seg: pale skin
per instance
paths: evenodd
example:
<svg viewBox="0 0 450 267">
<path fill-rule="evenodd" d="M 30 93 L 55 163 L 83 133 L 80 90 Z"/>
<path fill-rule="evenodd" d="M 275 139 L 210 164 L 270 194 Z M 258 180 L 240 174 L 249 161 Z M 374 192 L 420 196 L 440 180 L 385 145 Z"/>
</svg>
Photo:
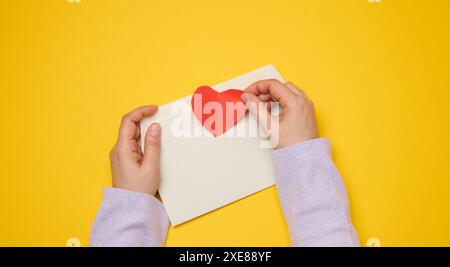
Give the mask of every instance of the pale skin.
<svg viewBox="0 0 450 267">
<path fill-rule="evenodd" d="M 148 129 L 145 136 L 145 153 L 142 153 L 140 146 L 140 121 L 145 117 L 153 115 L 157 112 L 157 106 L 143 106 L 132 111 L 123 117 L 121 123 L 117 142 L 110 153 L 111 165 L 113 182 L 113 186 L 117 188 L 148 194 L 154 196 L 158 188 L 160 179 L 160 144 L 161 128 L 159 124 L 152 124 Z"/>
<path fill-rule="evenodd" d="M 251 114 L 257 118 L 260 126 L 270 135 L 272 131 L 271 126 L 272 122 L 277 122 L 279 135 L 274 144 L 274 148 L 277 149 L 309 140 L 314 139 L 318 137 L 315 116 L 314 106 L 312 102 L 303 91 L 290 82 L 284 83 L 273 79 L 268 80 L 262 80 L 254 83 L 245 89 L 242 95 L 242 99 L 247 106 Z M 279 122 L 270 112 L 270 102 L 279 102 L 282 110 L 279 115 Z"/>
<path fill-rule="evenodd" d="M 155 196 L 160 182 L 160 158 L 161 128 L 159 124 L 155 123 L 150 126 L 145 135 L 145 153 L 141 151 L 140 144 L 141 140 L 140 123 L 143 118 L 154 115 L 157 111 L 157 106 L 152 105 L 137 108 L 123 117 L 120 127 L 118 139 L 110 154 L 113 183 L 113 187 L 147 194 Z M 279 101 L 282 111 L 279 116 L 279 137 L 274 148 L 277 149 L 309 140 L 314 139 L 318 137 L 313 103 L 308 98 L 304 92 L 291 83 L 282 83 L 276 80 L 261 80 L 247 87 L 242 95 L 242 100 L 247 106 L 251 114 L 256 117 L 262 128 L 270 134 L 272 117 L 270 108 L 261 108 L 260 103 L 269 103 Z"/>
</svg>

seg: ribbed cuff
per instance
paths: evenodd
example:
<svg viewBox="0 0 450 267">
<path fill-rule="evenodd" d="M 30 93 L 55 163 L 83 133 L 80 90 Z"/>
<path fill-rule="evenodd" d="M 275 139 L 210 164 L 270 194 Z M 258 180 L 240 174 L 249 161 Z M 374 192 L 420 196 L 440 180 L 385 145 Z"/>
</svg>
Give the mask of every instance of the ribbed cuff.
<svg viewBox="0 0 450 267">
<path fill-rule="evenodd" d="M 273 154 L 275 158 L 279 161 L 283 160 L 288 162 L 292 160 L 320 160 L 324 157 L 330 157 L 330 144 L 327 138 L 318 138 L 285 147 L 274 151 Z"/>
<path fill-rule="evenodd" d="M 318 162 L 322 164 L 331 160 L 330 142 L 325 138 L 319 138 L 315 139 L 288 146 L 274 151 L 272 155 L 273 162 L 277 175 L 277 183 L 289 177 L 296 177 L 295 173 L 302 169 L 312 166 L 312 162 Z"/>
<path fill-rule="evenodd" d="M 163 205 L 158 199 L 151 195 L 143 193 L 137 192 L 116 188 L 104 188 L 103 197 L 103 204 L 114 207 L 121 206 L 130 214 L 136 213 L 141 214 L 152 214 L 151 218 L 155 218 L 151 223 L 156 224 L 162 228 L 160 229 L 167 229 L 169 225 L 169 221 L 165 209 Z"/>
</svg>

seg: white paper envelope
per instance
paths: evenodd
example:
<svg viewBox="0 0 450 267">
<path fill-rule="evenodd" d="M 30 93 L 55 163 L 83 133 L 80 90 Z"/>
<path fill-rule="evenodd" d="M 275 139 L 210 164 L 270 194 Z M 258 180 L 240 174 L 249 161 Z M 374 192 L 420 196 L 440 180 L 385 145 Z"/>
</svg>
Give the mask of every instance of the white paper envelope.
<svg viewBox="0 0 450 267">
<path fill-rule="evenodd" d="M 154 122 L 160 123 L 162 128 L 161 139 L 161 182 L 158 190 L 173 227 L 177 225 L 274 185 L 274 175 L 271 158 L 272 149 L 261 147 L 266 140 L 260 136 L 250 135 L 229 137 L 229 135 L 247 131 L 250 125 L 256 125 L 253 117 L 248 114 L 232 128 L 222 136 L 214 137 L 208 132 L 194 116 L 191 107 L 191 95 L 161 107 L 155 115 L 144 119 L 141 123 L 142 141 L 149 126 Z M 229 89 L 244 89 L 253 82 L 264 79 L 276 79 L 284 81 L 273 65 L 269 65 L 212 87 L 219 92 Z M 192 118 L 192 132 L 204 136 L 198 137 L 181 135 L 178 126 L 182 115 Z M 197 88 L 192 88 L 193 93 Z"/>
</svg>

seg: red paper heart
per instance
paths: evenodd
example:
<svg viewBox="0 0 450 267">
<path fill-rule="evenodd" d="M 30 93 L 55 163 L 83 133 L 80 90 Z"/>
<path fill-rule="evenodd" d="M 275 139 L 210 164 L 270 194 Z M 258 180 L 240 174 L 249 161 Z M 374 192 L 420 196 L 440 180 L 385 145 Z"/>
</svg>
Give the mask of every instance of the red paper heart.
<svg viewBox="0 0 450 267">
<path fill-rule="evenodd" d="M 227 90 L 220 93 L 207 86 L 200 86 L 194 93 L 191 100 L 192 109 L 195 115 L 206 129 L 216 137 L 224 133 L 238 122 L 245 115 L 247 108 L 241 100 L 242 90 L 232 89 Z"/>
</svg>

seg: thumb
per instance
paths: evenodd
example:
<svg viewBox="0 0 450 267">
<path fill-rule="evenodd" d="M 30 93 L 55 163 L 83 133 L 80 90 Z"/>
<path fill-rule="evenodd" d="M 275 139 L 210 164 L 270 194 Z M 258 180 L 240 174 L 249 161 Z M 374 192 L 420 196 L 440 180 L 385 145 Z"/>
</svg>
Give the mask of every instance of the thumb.
<svg viewBox="0 0 450 267">
<path fill-rule="evenodd" d="M 160 154 L 161 138 L 161 126 L 157 123 L 152 123 L 147 130 L 144 143 L 145 146 L 142 165 L 143 165 L 151 169 L 151 177 L 159 177 Z"/>
<path fill-rule="evenodd" d="M 260 101 L 258 97 L 253 94 L 249 93 L 243 93 L 241 97 L 243 101 L 246 105 L 251 115 L 256 118 L 258 123 L 262 130 L 264 130 L 267 135 L 270 135 L 270 123 L 271 115 L 268 110 L 268 104 L 269 103 Z"/>
</svg>

